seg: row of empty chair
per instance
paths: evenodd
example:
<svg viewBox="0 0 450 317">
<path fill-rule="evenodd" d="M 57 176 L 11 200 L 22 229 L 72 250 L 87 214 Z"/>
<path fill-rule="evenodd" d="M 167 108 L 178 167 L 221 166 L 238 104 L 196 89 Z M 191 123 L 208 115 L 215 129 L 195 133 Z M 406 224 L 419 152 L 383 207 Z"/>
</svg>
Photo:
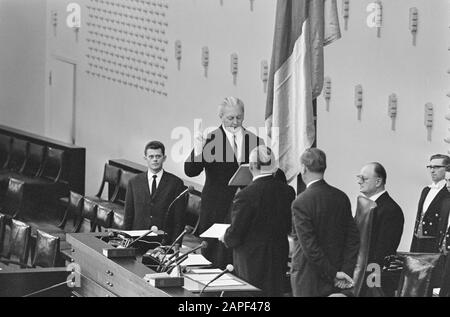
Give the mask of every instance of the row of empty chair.
<svg viewBox="0 0 450 317">
<path fill-rule="evenodd" d="M 23 222 L 13 219 L 5 214 L 0 214 L 0 262 L 9 266 L 14 266 L 22 268 L 37 267 L 54 267 L 60 264 L 60 239 L 40 230 L 36 230 L 36 235 L 32 236 L 31 226 Z M 29 263 L 29 257 L 31 253 L 31 263 Z"/>
<path fill-rule="evenodd" d="M 3 211 L 17 217 L 21 213 L 41 213 L 46 206 L 55 206 L 58 197 L 66 196 L 68 191 L 68 186 L 67 182 L 63 181 L 61 176 L 63 170 L 64 154 L 63 150 L 45 146 L 40 144 L 36 144 L 22 139 L 1 135 L 0 136 L 0 199 L 8 204 L 8 189 L 9 185 L 13 186 L 13 192 L 17 193 L 16 198 L 20 196 L 21 201 L 19 210 L 10 211 L 8 210 Z"/>
</svg>

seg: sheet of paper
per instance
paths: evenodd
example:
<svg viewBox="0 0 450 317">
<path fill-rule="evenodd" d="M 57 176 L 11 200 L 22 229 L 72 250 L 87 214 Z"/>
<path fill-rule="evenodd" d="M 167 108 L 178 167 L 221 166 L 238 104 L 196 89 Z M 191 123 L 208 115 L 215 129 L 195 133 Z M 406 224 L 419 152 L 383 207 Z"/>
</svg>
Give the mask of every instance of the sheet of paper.
<svg viewBox="0 0 450 317">
<path fill-rule="evenodd" d="M 209 282 L 209 281 L 214 279 L 219 274 L 191 274 L 188 276 L 197 281 L 204 282 Z M 233 278 L 230 274 L 226 274 L 222 276 L 217 280 L 226 280 L 231 279 Z"/>
<path fill-rule="evenodd" d="M 219 279 L 213 282 L 208 286 L 213 287 L 231 286 L 235 286 L 244 285 L 244 284 L 234 279 L 220 279 L 219 277 Z"/>
<path fill-rule="evenodd" d="M 214 238 L 218 239 L 220 237 L 224 235 L 227 229 L 230 225 L 231 224 L 225 224 L 215 223 L 208 229 L 199 236 L 202 238 Z"/>
<path fill-rule="evenodd" d="M 121 231 L 133 237 L 139 237 L 143 235 L 145 233 L 149 231 L 147 230 L 132 230 L 128 231 Z M 147 235 L 150 236 L 157 236 L 157 234 L 153 232 Z"/>
<path fill-rule="evenodd" d="M 189 254 L 187 259 L 180 263 L 180 265 L 185 266 L 196 266 L 207 265 L 211 265 L 211 262 L 206 259 L 203 255 L 199 254 Z"/>
<path fill-rule="evenodd" d="M 223 271 L 219 269 L 192 269 L 191 271 L 190 269 L 190 273 L 197 274 L 219 274 Z"/>
</svg>

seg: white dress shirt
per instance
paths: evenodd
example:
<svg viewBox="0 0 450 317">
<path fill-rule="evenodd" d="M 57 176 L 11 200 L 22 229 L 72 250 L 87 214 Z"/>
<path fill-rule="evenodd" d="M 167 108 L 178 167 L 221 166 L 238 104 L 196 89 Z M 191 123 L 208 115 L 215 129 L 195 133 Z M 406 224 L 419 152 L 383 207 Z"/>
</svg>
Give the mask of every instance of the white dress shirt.
<svg viewBox="0 0 450 317">
<path fill-rule="evenodd" d="M 253 177 L 252 181 L 254 181 L 260 178 L 265 177 L 273 174 L 271 173 L 263 173 L 259 175 L 258 175 L 254 177 Z"/>
<path fill-rule="evenodd" d="M 385 190 L 383 190 L 383 191 L 373 195 L 369 197 L 367 195 L 366 197 L 375 202 L 376 202 L 377 199 L 387 191 Z"/>
<path fill-rule="evenodd" d="M 234 134 L 226 129 L 222 124 L 226 136 L 234 151 L 234 136 L 236 136 L 236 142 L 237 148 L 235 154 L 236 158 L 238 162 L 242 162 L 242 158 L 243 138 L 243 129 L 242 127 Z"/>
<path fill-rule="evenodd" d="M 154 174 L 149 169 L 147 173 L 149 188 L 150 194 L 152 195 L 153 193 L 151 192 L 152 188 L 153 179 L 153 175 L 156 175 L 156 188 L 158 188 L 159 184 L 163 174 L 164 170 L 162 168 L 158 173 Z"/>
<path fill-rule="evenodd" d="M 428 186 L 430 189 L 425 199 L 423 204 L 422 215 L 424 215 L 424 214 L 430 205 L 433 200 L 441 189 L 446 185 L 446 183 L 445 179 L 438 182 L 439 183 L 434 183 Z"/>
<path fill-rule="evenodd" d="M 312 185 L 312 184 L 317 182 L 323 179 L 316 179 L 318 180 L 314 180 L 310 182 L 306 185 L 306 189 L 307 188 Z"/>
</svg>

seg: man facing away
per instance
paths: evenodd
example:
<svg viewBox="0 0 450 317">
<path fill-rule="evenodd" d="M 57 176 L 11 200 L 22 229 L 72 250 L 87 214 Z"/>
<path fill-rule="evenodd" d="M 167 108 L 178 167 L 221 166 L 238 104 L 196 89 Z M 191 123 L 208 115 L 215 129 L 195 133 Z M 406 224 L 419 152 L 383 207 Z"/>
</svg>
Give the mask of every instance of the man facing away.
<svg viewBox="0 0 450 317">
<path fill-rule="evenodd" d="M 180 219 L 169 219 L 167 214 L 169 205 L 184 189 L 183 181 L 178 177 L 168 172 L 163 169 L 163 164 L 167 158 L 165 154 L 165 147 L 160 141 L 152 141 L 145 146 L 144 153 L 144 159 L 147 161 L 148 171 L 137 175 L 131 179 L 128 185 L 126 193 L 125 210 L 125 223 L 128 228 L 135 230 L 142 230 L 149 229 L 154 225 L 160 229 L 166 231 L 168 239 L 166 242 L 172 241 L 173 238 L 177 236 L 184 226 L 181 212 L 174 212 L 173 216 Z"/>
<path fill-rule="evenodd" d="M 302 178 L 307 187 L 292 204 L 294 232 L 294 250 L 292 259 L 291 278 L 291 284 L 294 296 L 327 296 L 340 290 L 352 287 L 353 283 L 352 278 L 359 250 L 359 233 L 352 215 L 350 202 L 345 193 L 327 184 L 323 178 L 326 167 L 326 154 L 318 148 L 312 148 L 305 151 L 300 158 Z"/>
<path fill-rule="evenodd" d="M 447 155 L 438 154 L 431 156 L 429 165 L 427 166 L 433 183 L 423 189 L 419 201 L 413 238 L 411 246 L 411 252 L 416 252 L 435 253 L 439 252 L 439 243 L 444 235 L 447 228 L 448 217 L 448 213 L 450 209 L 450 194 L 445 185 L 445 174 L 446 168 L 450 163 L 450 159 Z"/>
<path fill-rule="evenodd" d="M 237 275 L 251 284 L 263 290 L 261 296 L 281 296 L 283 292 L 283 285 L 286 274 L 289 250 L 288 234 L 291 229 L 291 210 L 290 206 L 295 196 L 295 191 L 284 182 L 273 177 L 275 158 L 270 148 L 263 146 L 259 146 L 251 152 L 250 157 L 249 169 L 253 176 L 252 182 L 246 187 L 235 195 L 231 210 L 231 225 L 221 239 L 227 247 L 233 249 L 233 260 Z"/>
</svg>

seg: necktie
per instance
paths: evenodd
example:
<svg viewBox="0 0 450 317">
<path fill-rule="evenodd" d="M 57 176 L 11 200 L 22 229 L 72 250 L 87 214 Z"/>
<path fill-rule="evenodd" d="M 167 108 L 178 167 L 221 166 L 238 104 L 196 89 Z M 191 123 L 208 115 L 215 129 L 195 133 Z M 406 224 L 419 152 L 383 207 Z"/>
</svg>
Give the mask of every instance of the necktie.
<svg viewBox="0 0 450 317">
<path fill-rule="evenodd" d="M 152 187 L 151 189 L 151 193 L 152 199 L 155 195 L 156 191 L 156 181 L 157 175 L 153 175 L 152 177 L 153 177 Z"/>
</svg>

